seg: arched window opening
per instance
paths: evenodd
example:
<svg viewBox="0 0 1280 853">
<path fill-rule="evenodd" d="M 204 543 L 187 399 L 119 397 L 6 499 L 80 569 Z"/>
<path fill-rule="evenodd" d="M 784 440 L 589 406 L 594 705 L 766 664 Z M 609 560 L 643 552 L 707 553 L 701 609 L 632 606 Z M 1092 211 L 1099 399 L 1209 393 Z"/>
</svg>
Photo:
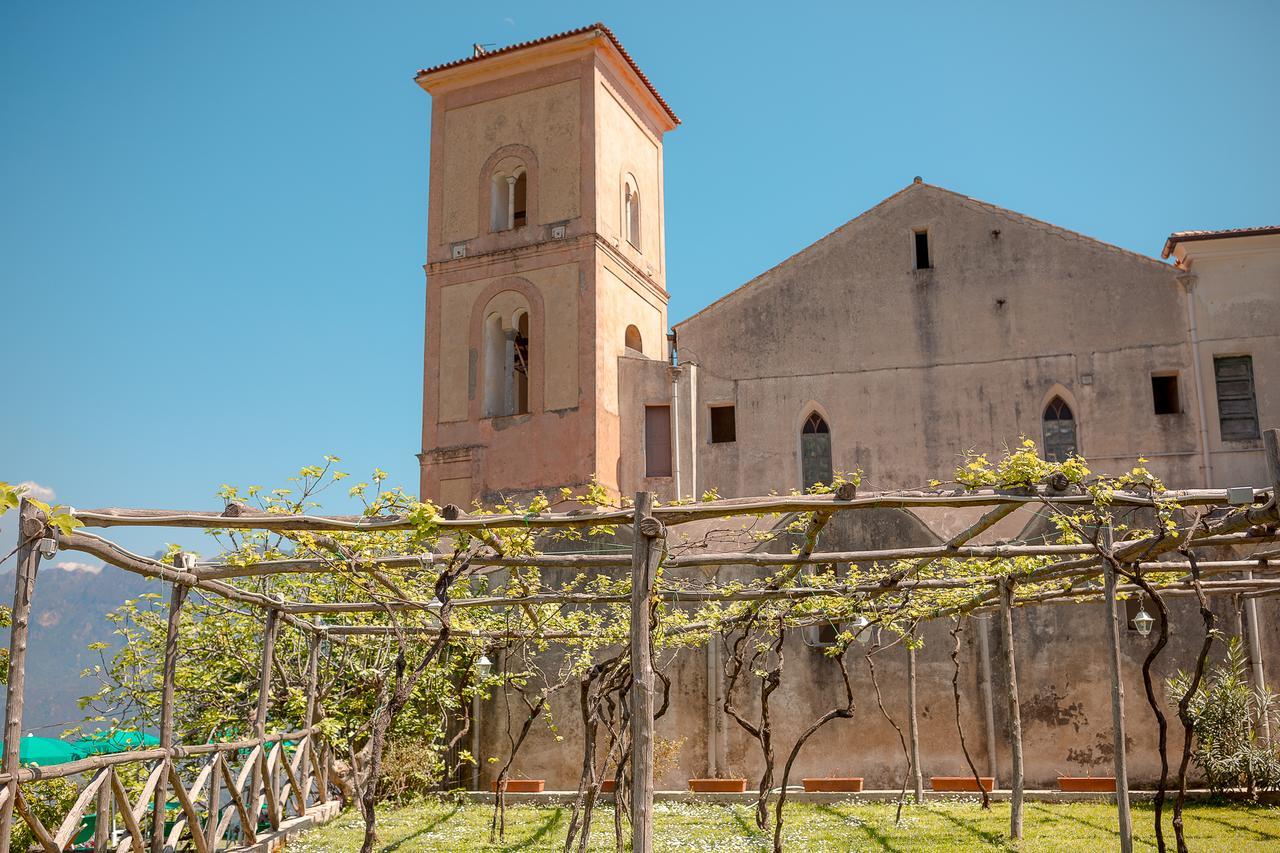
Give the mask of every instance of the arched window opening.
<svg viewBox="0 0 1280 853">
<path fill-rule="evenodd" d="M 528 181 L 526 169 L 516 160 L 505 158 L 490 178 L 490 195 L 491 213 L 490 230 L 494 232 L 509 230 L 528 224 Z"/>
<path fill-rule="evenodd" d="M 641 249 L 641 230 L 640 199 L 634 180 L 628 176 L 624 186 L 624 229 L 628 242 L 636 249 Z"/>
<path fill-rule="evenodd" d="M 505 376 L 504 363 L 505 337 L 502 326 L 502 320 L 500 314 L 494 313 L 486 317 L 484 325 L 484 413 L 488 418 L 505 414 Z"/>
<path fill-rule="evenodd" d="M 1042 421 L 1045 458 L 1050 461 L 1061 462 L 1066 460 L 1077 452 L 1076 425 L 1071 408 L 1059 397 L 1054 397 L 1045 408 Z"/>
<path fill-rule="evenodd" d="M 527 175 L 524 170 L 520 170 L 515 178 L 513 190 L 512 207 L 513 212 L 512 217 L 513 227 L 522 227 L 527 224 Z"/>
<path fill-rule="evenodd" d="M 517 314 L 515 325 L 515 334 L 513 351 L 515 394 L 515 414 L 529 414 L 529 365 L 530 361 L 529 314 L 523 311 Z"/>
<path fill-rule="evenodd" d="M 643 352 L 643 348 L 641 335 L 638 329 L 635 325 L 628 325 L 625 331 L 625 338 L 624 342 L 626 349 L 641 353 Z"/>
<path fill-rule="evenodd" d="M 806 489 L 817 483 L 828 484 L 832 479 L 832 460 L 830 436 L 828 425 L 821 415 L 813 411 L 806 420 L 802 429 L 801 442 L 802 488 Z"/>
</svg>

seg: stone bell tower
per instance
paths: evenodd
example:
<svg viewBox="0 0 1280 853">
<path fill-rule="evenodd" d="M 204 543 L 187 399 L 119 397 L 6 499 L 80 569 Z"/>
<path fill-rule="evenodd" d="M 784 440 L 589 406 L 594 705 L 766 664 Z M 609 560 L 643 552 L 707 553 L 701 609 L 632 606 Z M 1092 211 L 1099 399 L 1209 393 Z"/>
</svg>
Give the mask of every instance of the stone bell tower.
<svg viewBox="0 0 1280 853">
<path fill-rule="evenodd" d="M 667 318 L 662 139 L 679 121 L 612 33 L 601 23 L 576 30 L 476 55 L 418 72 L 417 83 L 432 96 L 421 486 L 423 499 L 457 504 L 586 483 L 594 475 L 616 493 L 620 455 L 618 357 L 628 350 L 656 360 L 665 358 Z"/>
</svg>

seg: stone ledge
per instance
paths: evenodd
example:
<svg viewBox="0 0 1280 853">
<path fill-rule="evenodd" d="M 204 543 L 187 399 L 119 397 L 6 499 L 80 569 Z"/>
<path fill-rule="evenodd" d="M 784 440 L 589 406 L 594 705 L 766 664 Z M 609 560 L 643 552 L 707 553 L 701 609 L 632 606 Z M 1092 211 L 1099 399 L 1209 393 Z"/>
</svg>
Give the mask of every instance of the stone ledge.
<svg viewBox="0 0 1280 853">
<path fill-rule="evenodd" d="M 260 834 L 254 844 L 237 847 L 227 848 L 228 853 L 272 853 L 284 849 L 288 839 L 301 833 L 327 823 L 339 814 L 340 808 L 338 801 L 333 801 L 315 805 L 308 809 L 306 814 L 283 821 L 277 831 L 266 834 Z"/>
<path fill-rule="evenodd" d="M 859 793 L 807 792 L 797 788 L 788 792 L 787 801 L 829 804 L 851 802 L 897 802 L 900 790 L 865 790 Z M 756 792 L 718 794 L 696 793 L 684 790 L 654 792 L 654 802 L 714 803 L 721 804 L 754 804 Z M 1108 792 L 1065 792 L 1054 789 L 1024 790 L 1024 800 L 1031 802 L 1060 803 L 1083 802 L 1115 802 L 1115 794 Z M 571 804 L 576 800 L 577 791 L 545 791 L 541 793 L 507 793 L 507 804 L 531 804 L 538 805 Z M 925 801 L 980 800 L 979 792 L 939 792 L 925 790 Z M 495 796 L 490 792 L 463 792 L 464 796 L 474 803 L 492 804 Z M 1149 802 L 1154 799 L 1155 790 L 1130 790 L 1130 802 Z M 1192 789 L 1187 792 L 1188 802 L 1205 802 L 1214 796 L 1206 789 Z M 1270 805 L 1280 804 L 1280 793 L 1260 793 L 1257 801 Z M 993 802 L 1007 802 L 1011 796 L 1009 789 L 998 789 L 989 794 Z M 1246 796 L 1242 792 L 1226 794 L 1228 800 L 1247 800 Z M 613 795 L 601 795 L 599 802 L 613 803 Z M 1171 807 L 1176 790 L 1167 793 L 1167 807 Z M 906 802 L 911 802 L 914 794 L 908 789 Z"/>
</svg>

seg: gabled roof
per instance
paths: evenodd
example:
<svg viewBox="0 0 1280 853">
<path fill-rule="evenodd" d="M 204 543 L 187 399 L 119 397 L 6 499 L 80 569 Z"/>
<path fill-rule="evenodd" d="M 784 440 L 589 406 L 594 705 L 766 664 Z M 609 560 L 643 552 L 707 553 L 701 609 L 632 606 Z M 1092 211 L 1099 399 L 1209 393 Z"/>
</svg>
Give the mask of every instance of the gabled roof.
<svg viewBox="0 0 1280 853">
<path fill-rule="evenodd" d="M 965 204 L 1019 223 L 1048 231 L 1062 237 L 1081 241 L 1095 247 L 1122 254 L 1138 261 L 1167 270 L 1174 270 L 1172 266 L 1156 259 L 1041 220 L 928 183 L 916 178 L 912 183 L 790 256 L 684 320 L 674 324 L 676 328 L 709 311 L 713 308 L 743 292 L 770 272 L 786 264 L 910 192 L 925 190 L 940 192 L 960 200 Z"/>
<path fill-rule="evenodd" d="M 1181 243 L 1205 240 L 1280 234 L 1280 225 L 1214 230 L 1195 230 L 1175 232 L 1171 234 L 1164 245 L 1161 257 L 1168 258 L 1172 253 L 1175 245 Z"/>
<path fill-rule="evenodd" d="M 509 54 L 521 50 L 589 33 L 594 31 L 608 39 L 661 106 L 674 124 L 679 124 L 680 120 L 611 30 L 600 21 L 582 27 L 489 51 L 470 57 L 460 59 L 419 70 L 415 76 L 418 80 L 436 72 L 483 61 L 492 57 Z"/>
</svg>

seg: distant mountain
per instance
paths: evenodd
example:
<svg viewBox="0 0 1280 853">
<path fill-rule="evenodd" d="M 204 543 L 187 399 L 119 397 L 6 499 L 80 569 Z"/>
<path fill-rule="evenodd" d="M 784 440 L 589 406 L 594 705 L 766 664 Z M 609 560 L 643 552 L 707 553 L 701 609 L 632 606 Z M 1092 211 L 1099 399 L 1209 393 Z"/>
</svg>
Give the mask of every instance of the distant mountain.
<svg viewBox="0 0 1280 853">
<path fill-rule="evenodd" d="M 162 584 L 115 568 L 86 565 L 69 570 L 47 563 L 41 566 L 36 582 L 26 672 L 24 731 L 56 738 L 64 727 L 81 722 L 85 712 L 78 707 L 78 698 L 95 690 L 94 684 L 81 678 L 81 671 L 99 662 L 98 654 L 105 654 L 109 661 L 112 651 L 90 652 L 86 646 L 99 640 L 117 646 L 112 625 L 105 616 L 126 600 L 148 591 L 165 592 Z M 0 574 L 0 602 L 7 606 L 12 604 L 14 577 L 11 560 Z M 7 647 L 9 640 L 9 629 L 0 629 L 0 641 Z"/>
</svg>

